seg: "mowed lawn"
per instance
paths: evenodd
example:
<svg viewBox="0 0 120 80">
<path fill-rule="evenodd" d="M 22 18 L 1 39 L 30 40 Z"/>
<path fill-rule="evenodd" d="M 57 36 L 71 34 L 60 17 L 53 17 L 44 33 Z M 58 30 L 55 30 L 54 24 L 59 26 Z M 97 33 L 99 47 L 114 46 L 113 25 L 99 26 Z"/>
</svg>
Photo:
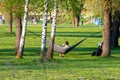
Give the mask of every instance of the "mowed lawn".
<svg viewBox="0 0 120 80">
<path fill-rule="evenodd" d="M 15 27 L 13 27 L 13 33 L 7 33 L 7 26 L 0 26 L 0 80 L 120 80 L 120 48 L 113 48 L 111 51 L 111 56 L 109 57 L 93 57 L 92 58 L 91 53 L 97 48 L 98 42 L 101 42 L 102 32 L 102 28 L 100 27 L 95 27 L 91 26 L 87 27 L 83 26 L 77 27 L 72 27 L 68 25 L 58 25 L 56 31 L 55 43 L 60 45 L 64 43 L 65 41 L 69 41 L 69 45 L 71 46 L 75 44 L 77 42 L 87 37 L 87 39 L 71 51 L 61 58 L 57 52 L 54 52 L 54 60 L 49 61 L 45 62 L 40 59 L 40 55 L 41 35 L 41 25 L 29 25 L 27 29 L 25 47 L 23 58 L 24 59 L 16 59 L 14 54 L 15 42 Z M 50 32 L 51 28 L 49 25 L 47 36 L 47 41 L 50 37 Z"/>
</svg>

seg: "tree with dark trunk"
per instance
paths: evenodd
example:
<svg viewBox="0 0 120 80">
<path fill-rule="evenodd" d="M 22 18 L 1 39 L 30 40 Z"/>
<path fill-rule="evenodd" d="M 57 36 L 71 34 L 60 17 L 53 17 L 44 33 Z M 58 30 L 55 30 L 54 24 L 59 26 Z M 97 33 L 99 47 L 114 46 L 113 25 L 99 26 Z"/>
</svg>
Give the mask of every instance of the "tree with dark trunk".
<svg viewBox="0 0 120 80">
<path fill-rule="evenodd" d="M 120 3 L 119 5 L 120 1 L 120 0 L 114 0 L 116 1 L 112 1 L 112 14 L 111 15 L 112 19 L 111 26 L 112 24 L 110 34 L 111 34 L 110 37 L 111 35 L 110 39 L 111 47 L 118 47 L 119 45 L 118 38 L 119 34 L 120 20 Z"/>
<path fill-rule="evenodd" d="M 110 33 L 111 35 L 110 34 L 110 39 L 111 47 L 118 47 L 119 46 L 118 41 L 119 33 L 119 29 L 120 23 L 119 25 L 120 22 L 119 17 L 120 19 L 119 13 L 120 15 L 119 11 L 115 10 L 113 17 L 112 15 L 113 19 L 113 20 Z"/>
<path fill-rule="evenodd" d="M 12 32 L 12 19 L 14 19 L 12 18 L 13 16 L 12 15 L 13 14 L 13 6 L 15 4 L 15 1 L 14 0 L 1 0 L 0 5 L 1 6 L 1 10 L 8 14 L 7 14 L 9 17 L 7 18 L 8 19 L 8 31 L 10 33 Z M 9 18 L 9 19 L 8 18 Z"/>
<path fill-rule="evenodd" d="M 111 0 L 102 0 L 103 9 L 104 11 L 103 12 L 104 18 L 104 22 L 102 34 L 102 40 L 103 44 L 102 49 L 102 55 L 101 56 L 103 57 L 110 56 L 110 29 L 111 25 L 110 24 L 111 20 L 110 22 L 111 18 L 110 15 L 111 17 Z"/>
<path fill-rule="evenodd" d="M 75 27 L 79 26 L 80 16 L 82 10 L 84 5 L 84 0 L 77 1 L 77 0 L 76 1 L 72 0 L 70 2 L 69 0 L 71 7 L 71 9 L 73 17 L 71 18 L 73 18 L 72 23 L 73 26 Z"/>
<path fill-rule="evenodd" d="M 20 16 L 19 16 L 17 17 L 16 18 L 16 38 L 15 51 L 15 55 L 16 55 L 19 47 L 20 39 L 22 31 L 22 21 Z"/>
<path fill-rule="evenodd" d="M 72 26 L 77 27 L 75 26 L 79 26 L 80 16 L 81 15 L 77 14 L 73 16 L 72 25 Z"/>
<path fill-rule="evenodd" d="M 60 2 L 62 3 L 64 10 L 65 8 L 67 12 L 71 15 L 72 19 L 72 26 L 76 27 L 79 26 L 80 16 L 81 12 L 83 9 L 84 4 L 85 0 L 64 0 Z"/>
<path fill-rule="evenodd" d="M 12 33 L 12 28 L 13 16 L 11 11 L 9 14 L 9 15 L 8 28 L 8 32 L 11 33 Z"/>
</svg>

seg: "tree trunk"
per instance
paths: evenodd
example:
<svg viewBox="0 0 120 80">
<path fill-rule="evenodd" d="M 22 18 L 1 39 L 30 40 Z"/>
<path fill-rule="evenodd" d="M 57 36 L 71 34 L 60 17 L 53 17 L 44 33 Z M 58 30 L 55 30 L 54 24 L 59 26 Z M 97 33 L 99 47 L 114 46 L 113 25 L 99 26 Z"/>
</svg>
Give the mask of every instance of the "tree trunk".
<svg viewBox="0 0 120 80">
<path fill-rule="evenodd" d="M 9 13 L 9 18 L 8 31 L 10 33 L 12 33 L 12 18 L 13 20 L 12 12 Z"/>
<path fill-rule="evenodd" d="M 75 17 L 73 17 L 72 21 L 72 25 L 73 27 L 77 27 L 77 18 Z"/>
<path fill-rule="evenodd" d="M 115 13 L 113 17 L 112 27 L 111 28 L 111 33 L 110 31 L 111 35 L 111 39 L 110 37 L 111 41 L 110 39 L 111 47 L 118 47 L 118 43 L 119 29 L 119 12 L 117 11 L 115 11 Z"/>
<path fill-rule="evenodd" d="M 45 59 L 46 57 L 46 40 L 47 26 L 47 22 L 48 10 L 48 6 L 47 1 L 45 1 L 44 6 L 45 10 L 43 18 L 43 22 L 42 29 L 42 34 L 41 47 L 41 59 Z"/>
<path fill-rule="evenodd" d="M 110 23 L 110 19 L 111 21 L 110 17 L 111 19 L 110 14 L 111 16 L 110 12 L 110 8 L 111 4 L 110 6 L 110 1 L 103 0 L 103 3 L 104 7 L 103 5 L 104 11 L 104 24 L 102 34 L 102 43 L 103 41 L 102 50 L 102 55 L 101 56 L 103 57 L 110 56 L 110 25 L 111 27 Z M 108 6 L 109 6 L 109 7 L 108 8 Z"/>
<path fill-rule="evenodd" d="M 72 26 L 76 27 L 79 26 L 80 16 L 76 15 L 75 17 L 74 15 L 72 22 Z"/>
<path fill-rule="evenodd" d="M 22 30 L 22 26 L 21 21 L 22 23 L 21 18 L 22 17 L 16 17 L 16 38 L 15 51 L 15 55 L 16 55 L 18 50 L 20 39 L 21 34 Z"/>
<path fill-rule="evenodd" d="M 25 8 L 24 18 L 23 23 L 22 34 L 20 38 L 20 43 L 17 53 L 16 58 L 22 58 L 23 53 L 24 49 L 25 40 L 26 32 L 27 25 L 28 15 L 28 10 L 29 0 L 26 0 L 24 10 Z"/>
<path fill-rule="evenodd" d="M 79 14 L 78 16 L 77 14 L 77 26 L 79 26 L 80 18 Z"/>
<path fill-rule="evenodd" d="M 52 23 L 52 29 L 51 33 L 50 40 L 48 47 L 48 51 L 47 56 L 48 59 L 53 59 L 53 54 L 54 42 L 56 30 L 56 20 L 58 12 L 58 4 L 57 0 L 54 0 L 54 4 L 55 2 L 54 7 L 54 13 Z"/>
<path fill-rule="evenodd" d="M 103 35 L 102 40 L 103 38 L 103 42 L 102 51 L 103 49 L 102 54 L 101 56 L 105 57 L 103 56 L 109 56 L 110 54 L 110 26 L 109 17 L 109 13 L 105 11 L 104 14 L 104 22 L 103 31 Z"/>
</svg>

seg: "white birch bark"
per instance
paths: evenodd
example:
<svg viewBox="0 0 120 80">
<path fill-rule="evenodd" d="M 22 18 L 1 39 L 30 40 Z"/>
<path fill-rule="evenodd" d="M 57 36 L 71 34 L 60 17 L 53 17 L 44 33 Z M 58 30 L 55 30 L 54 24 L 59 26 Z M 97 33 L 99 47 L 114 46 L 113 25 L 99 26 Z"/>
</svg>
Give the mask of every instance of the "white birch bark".
<svg viewBox="0 0 120 80">
<path fill-rule="evenodd" d="M 24 47 L 25 42 L 26 30 L 27 26 L 28 14 L 28 10 L 29 0 L 26 0 L 24 10 L 25 10 L 24 15 L 23 23 L 22 34 L 21 35 L 19 48 L 17 54 L 16 58 L 22 58 Z"/>
<path fill-rule="evenodd" d="M 54 39 L 56 30 L 56 20 L 58 12 L 58 5 L 56 1 L 58 0 L 55 0 L 54 12 L 53 16 L 52 25 L 51 34 L 51 38 Z"/>
<path fill-rule="evenodd" d="M 41 57 L 42 59 L 45 58 L 46 54 L 46 39 L 47 27 L 47 23 L 48 9 L 48 5 L 47 0 L 44 0 L 44 10 L 45 8 L 43 18 L 42 30 L 42 34 L 41 38 L 42 36 L 41 41 Z"/>
<path fill-rule="evenodd" d="M 56 30 L 56 20 L 58 12 L 58 0 L 54 0 L 54 11 L 52 23 L 52 27 L 51 31 L 50 40 L 48 48 L 48 51 L 47 58 L 51 58 L 52 59 L 53 58 L 53 54 L 54 42 Z"/>
</svg>

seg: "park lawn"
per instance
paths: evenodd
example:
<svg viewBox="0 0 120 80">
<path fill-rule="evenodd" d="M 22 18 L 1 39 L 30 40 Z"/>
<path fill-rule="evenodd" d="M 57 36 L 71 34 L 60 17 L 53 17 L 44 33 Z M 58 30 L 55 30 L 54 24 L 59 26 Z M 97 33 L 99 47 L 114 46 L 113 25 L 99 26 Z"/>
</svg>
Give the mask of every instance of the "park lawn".
<svg viewBox="0 0 120 80">
<path fill-rule="evenodd" d="M 14 51 L 15 39 L 15 26 L 12 34 L 7 33 L 7 27 L 5 26 L 0 26 L 0 74 L 0 80 L 120 80 L 120 49 L 118 48 L 113 48 L 111 51 L 111 56 L 109 57 L 91 57 L 91 53 L 97 48 L 97 44 L 101 41 L 101 32 L 102 28 L 100 27 L 90 27 L 81 26 L 76 28 L 68 25 L 64 26 L 65 25 L 58 25 L 56 31 L 56 35 L 55 42 L 60 45 L 64 43 L 66 40 L 70 42 L 70 46 L 74 45 L 75 43 L 84 38 L 87 37 L 87 39 L 70 52 L 65 55 L 66 56 L 62 58 L 58 56 L 58 53 L 54 52 L 54 60 L 49 60 L 51 61 L 45 62 L 40 60 L 40 54 L 41 34 L 41 26 L 31 25 L 33 26 L 28 26 L 26 37 L 25 47 L 23 59 L 15 59 Z M 50 29 L 50 25 L 48 28 L 47 39 L 49 39 L 51 27 Z M 100 33 L 95 33 L 98 32 Z"/>
</svg>

